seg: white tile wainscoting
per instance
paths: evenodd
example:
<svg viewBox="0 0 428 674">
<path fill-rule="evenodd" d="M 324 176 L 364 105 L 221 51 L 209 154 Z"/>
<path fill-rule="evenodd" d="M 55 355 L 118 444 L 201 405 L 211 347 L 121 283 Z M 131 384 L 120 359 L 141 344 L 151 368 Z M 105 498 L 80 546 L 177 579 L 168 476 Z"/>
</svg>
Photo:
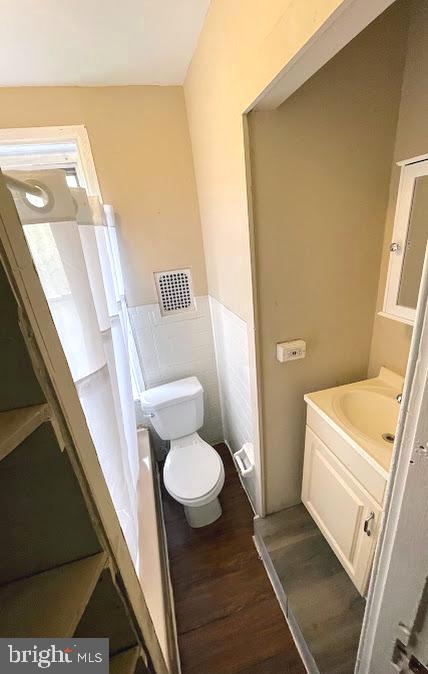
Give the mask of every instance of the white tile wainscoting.
<svg viewBox="0 0 428 674">
<path fill-rule="evenodd" d="M 204 389 L 205 412 L 204 423 L 201 433 L 205 440 L 215 444 L 223 439 L 222 421 L 214 344 L 209 301 L 207 296 L 195 297 L 196 307 L 195 311 L 189 311 L 161 317 L 159 304 L 151 304 L 128 308 L 140 358 L 145 386 L 149 388 L 174 380 L 193 375 L 198 377 Z"/>
<path fill-rule="evenodd" d="M 247 323 L 210 295 L 210 303 L 216 355 L 224 438 L 230 449 L 234 454 L 246 442 L 253 442 L 253 432 L 249 360 L 248 335 Z M 256 503 L 256 489 L 254 472 L 251 477 L 243 478 L 243 482 L 252 503 Z"/>
</svg>

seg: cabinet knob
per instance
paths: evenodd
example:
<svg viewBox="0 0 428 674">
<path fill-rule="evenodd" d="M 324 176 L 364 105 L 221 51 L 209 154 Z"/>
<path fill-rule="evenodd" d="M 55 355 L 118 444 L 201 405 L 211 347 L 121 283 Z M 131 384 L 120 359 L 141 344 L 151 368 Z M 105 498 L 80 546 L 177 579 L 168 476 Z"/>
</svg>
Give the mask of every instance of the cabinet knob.
<svg viewBox="0 0 428 674">
<path fill-rule="evenodd" d="M 400 248 L 400 244 L 396 242 L 394 242 L 390 244 L 389 248 L 390 252 L 399 252 L 401 247 Z"/>
<path fill-rule="evenodd" d="M 368 535 L 366 536 L 371 536 L 370 523 L 373 519 L 374 520 L 375 515 L 373 511 L 371 511 L 366 519 L 365 518 L 364 525 L 364 532 Z"/>
</svg>

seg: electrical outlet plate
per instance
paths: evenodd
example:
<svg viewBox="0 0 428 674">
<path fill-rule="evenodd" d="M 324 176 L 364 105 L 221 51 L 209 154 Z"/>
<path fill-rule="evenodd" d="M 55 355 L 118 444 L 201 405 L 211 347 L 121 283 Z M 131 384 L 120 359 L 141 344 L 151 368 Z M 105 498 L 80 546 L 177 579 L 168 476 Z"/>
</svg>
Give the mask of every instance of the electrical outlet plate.
<svg viewBox="0 0 428 674">
<path fill-rule="evenodd" d="M 277 360 L 281 363 L 305 358 L 306 352 L 306 342 L 300 338 L 296 340 L 282 342 L 277 344 Z"/>
</svg>

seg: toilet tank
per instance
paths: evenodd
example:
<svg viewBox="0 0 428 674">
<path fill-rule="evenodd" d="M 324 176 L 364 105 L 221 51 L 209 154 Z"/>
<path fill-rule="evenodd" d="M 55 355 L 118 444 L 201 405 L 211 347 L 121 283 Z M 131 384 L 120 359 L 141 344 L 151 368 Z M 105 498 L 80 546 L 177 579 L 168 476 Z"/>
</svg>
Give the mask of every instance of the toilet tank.
<svg viewBox="0 0 428 674">
<path fill-rule="evenodd" d="M 173 440 L 196 432 L 203 424 L 203 389 L 197 377 L 189 377 L 147 390 L 141 394 L 141 403 L 144 414 L 151 417 L 152 424 L 159 436 L 164 440 Z"/>
</svg>

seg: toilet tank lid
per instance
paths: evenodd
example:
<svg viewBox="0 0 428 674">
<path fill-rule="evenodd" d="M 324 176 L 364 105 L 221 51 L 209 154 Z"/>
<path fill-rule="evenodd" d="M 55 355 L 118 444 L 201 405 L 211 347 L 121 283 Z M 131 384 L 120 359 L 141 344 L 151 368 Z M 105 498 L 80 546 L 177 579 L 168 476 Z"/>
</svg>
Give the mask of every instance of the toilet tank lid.
<svg viewBox="0 0 428 674">
<path fill-rule="evenodd" d="M 141 395 L 141 402 L 143 410 L 147 411 L 159 409 L 190 400 L 196 398 L 202 394 L 203 390 L 199 381 L 195 376 L 190 377 L 175 381 L 146 390 Z"/>
</svg>

